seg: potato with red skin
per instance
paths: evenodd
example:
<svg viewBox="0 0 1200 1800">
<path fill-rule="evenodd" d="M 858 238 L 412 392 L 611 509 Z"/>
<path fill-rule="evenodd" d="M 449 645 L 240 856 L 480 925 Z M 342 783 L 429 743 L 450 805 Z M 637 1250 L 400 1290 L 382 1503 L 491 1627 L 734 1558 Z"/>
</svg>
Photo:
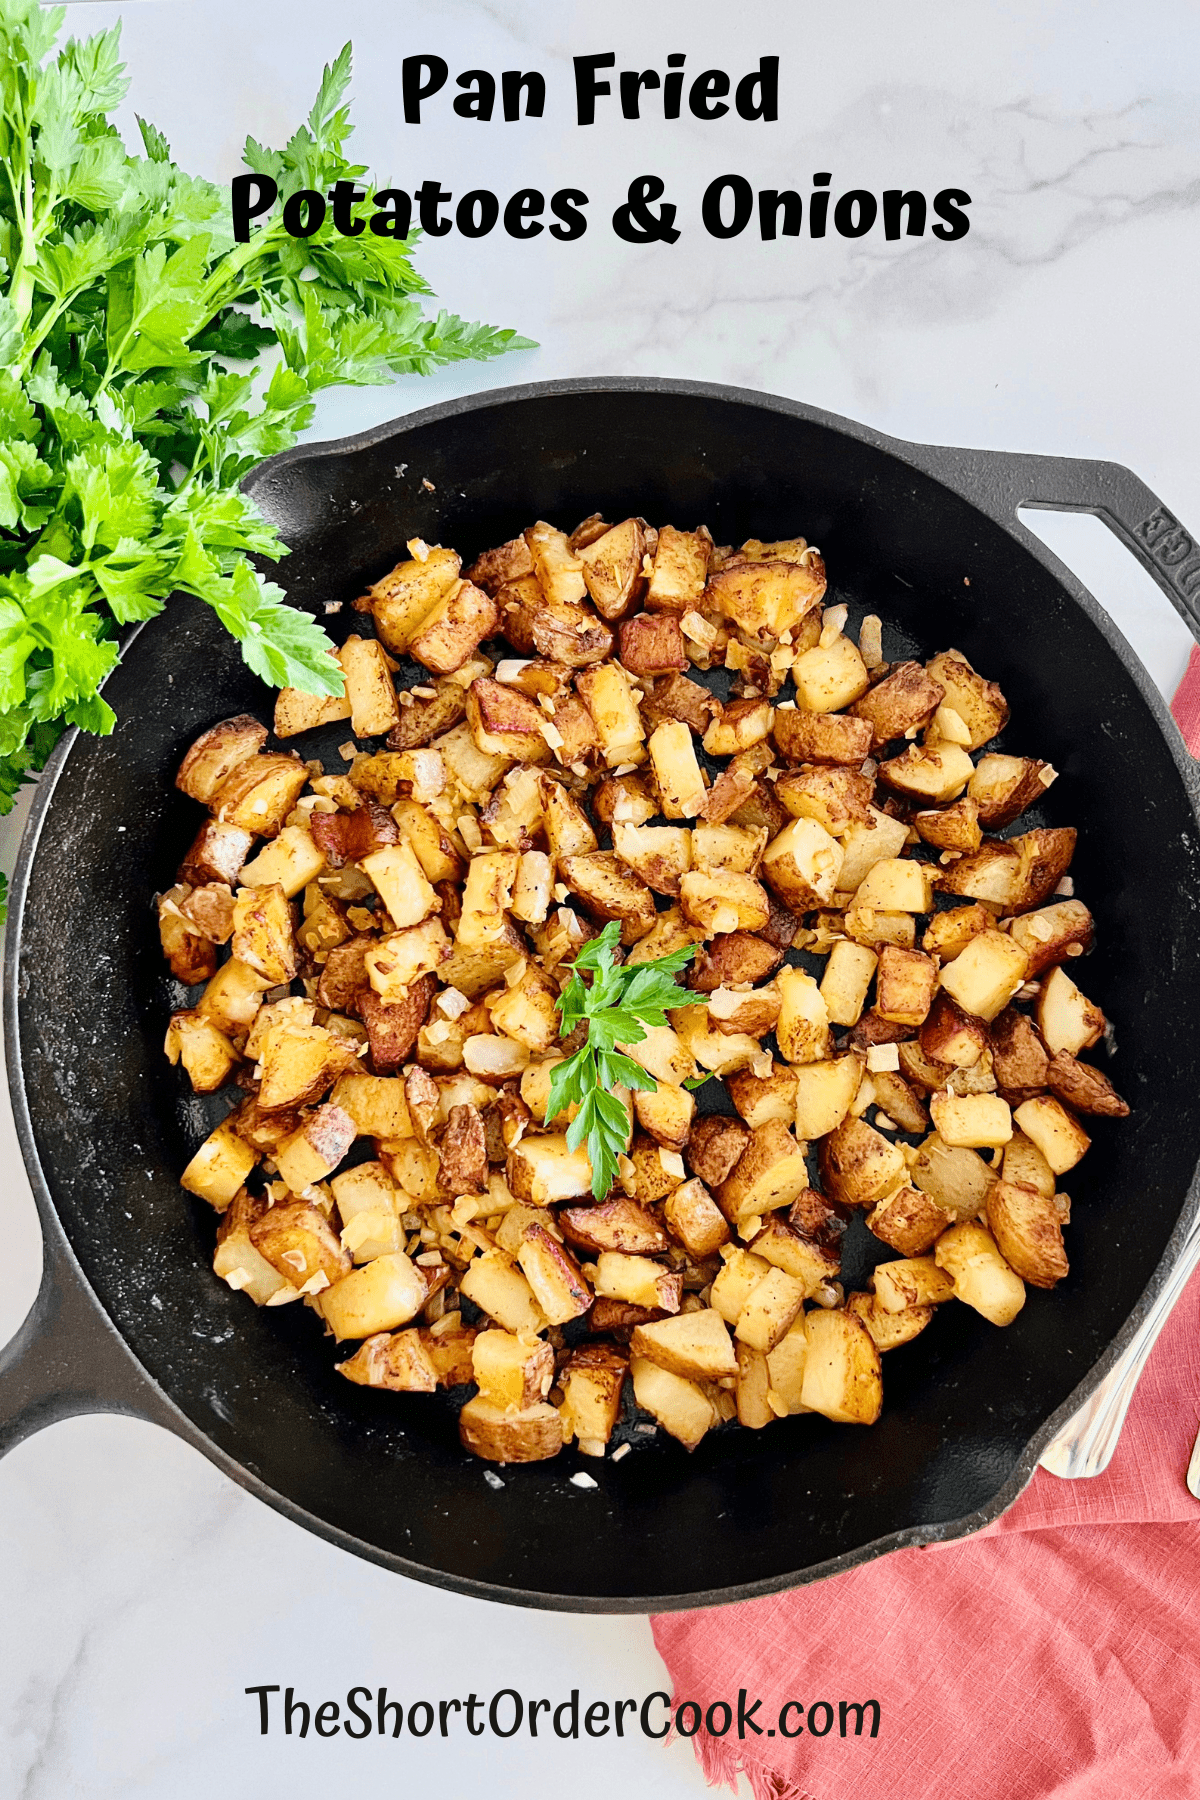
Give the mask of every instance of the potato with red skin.
<svg viewBox="0 0 1200 1800">
<path fill-rule="evenodd" d="M 640 677 L 650 677 L 682 672 L 689 666 L 679 621 L 679 615 L 672 612 L 641 613 L 622 622 L 618 628 L 620 661 L 630 673 Z"/>
<path fill-rule="evenodd" d="M 309 822 L 310 833 L 332 869 L 339 869 L 385 847 L 399 842 L 399 829 L 390 812 L 370 798 L 354 811 L 312 812 Z"/>
<path fill-rule="evenodd" d="M 438 984 L 437 976 L 430 973 L 421 977 L 410 986 L 403 1000 L 388 1004 L 368 985 L 356 993 L 357 1009 L 367 1030 L 372 1063 L 377 1074 L 387 1074 L 398 1068 L 410 1058 L 420 1030 L 427 1018 Z"/>
<path fill-rule="evenodd" d="M 945 688 L 915 661 L 896 664 L 883 679 L 873 686 L 848 709 L 852 715 L 870 722 L 872 729 L 871 748 L 877 750 L 887 743 L 927 724 L 932 718 L 945 695 Z"/>
</svg>

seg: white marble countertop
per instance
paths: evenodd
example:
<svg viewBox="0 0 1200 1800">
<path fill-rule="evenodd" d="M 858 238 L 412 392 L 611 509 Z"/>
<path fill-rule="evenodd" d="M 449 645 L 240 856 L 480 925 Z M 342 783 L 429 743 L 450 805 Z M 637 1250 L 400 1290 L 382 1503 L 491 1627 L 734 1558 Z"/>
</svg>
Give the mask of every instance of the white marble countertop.
<svg viewBox="0 0 1200 1800">
<path fill-rule="evenodd" d="M 579 243 L 428 240 L 419 261 L 445 306 L 519 328 L 543 347 L 488 366 L 323 397 L 314 436 L 336 436 L 472 389 L 564 375 L 630 373 L 699 377 L 782 392 L 915 439 L 1114 458 L 1133 466 L 1182 520 L 1200 524 L 1196 287 L 1200 258 L 1200 14 L 1192 1 L 1042 0 L 916 0 L 902 11 L 856 0 L 836 6 L 612 1 L 604 10 L 523 0 L 444 0 L 435 10 L 377 0 L 107 4 L 69 7 L 69 29 L 80 34 L 125 13 L 125 49 L 135 86 L 122 118 L 135 137 L 135 109 L 164 129 L 184 166 L 227 180 L 246 132 L 274 142 L 307 112 L 321 65 L 351 36 L 360 54 L 354 90 L 360 159 L 404 185 L 435 175 L 450 189 L 582 186 L 591 196 L 592 227 Z M 257 1800 L 284 1792 L 308 1800 L 349 1776 L 502 1797 L 566 1787 L 577 1796 L 699 1794 L 704 1786 L 686 1744 L 428 1739 L 401 1745 L 261 1739 L 246 1685 L 279 1681 L 315 1701 L 383 1683 L 410 1699 L 518 1686 L 528 1693 L 645 1694 L 664 1679 L 645 1621 L 525 1613 L 440 1593 L 386 1573 L 307 1535 L 237 1489 L 201 1457 L 150 1425 L 95 1417 L 60 1425 L 20 1447 L 0 1468 L 4 1614 L 0 1708 L 0 1793 L 22 1800 Z M 835 185 L 963 187 L 973 196 L 971 234 L 960 244 L 708 239 L 698 224 L 698 198 L 713 176 L 738 169 L 756 186 L 807 187 L 814 169 L 835 170 Z M 584 133 L 574 125 L 570 56 L 610 47 L 621 66 L 664 68 L 668 52 L 685 50 L 688 69 L 746 70 L 764 53 L 783 59 L 778 124 L 606 121 Z M 1095 519 L 1034 513 L 1030 522 L 1112 612 L 1166 694 L 1182 674 L 1191 640 L 1163 596 Z M 477 126 L 436 105 L 419 132 L 399 122 L 398 60 L 416 51 L 444 54 L 452 69 L 539 67 L 551 90 L 544 120 Z M 6 1254 L 0 1266 L 0 1340 L 15 1331 L 37 1288 L 40 1240 L 4 1097 L 0 1147 Z M 606 226 L 631 177 L 655 170 L 688 227 L 673 247 L 621 245 Z M 0 826 L 0 865 L 12 867 L 20 815 Z"/>
</svg>

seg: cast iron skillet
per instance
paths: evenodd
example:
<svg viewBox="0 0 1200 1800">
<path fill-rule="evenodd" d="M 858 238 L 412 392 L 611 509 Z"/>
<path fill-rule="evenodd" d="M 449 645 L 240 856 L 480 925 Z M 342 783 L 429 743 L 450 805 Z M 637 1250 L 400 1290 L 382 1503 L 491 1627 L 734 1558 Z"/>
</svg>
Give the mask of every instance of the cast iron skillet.
<svg viewBox="0 0 1200 1800">
<path fill-rule="evenodd" d="M 1189 1040 L 1200 999 L 1199 779 L 1162 702 L 1130 648 L 1083 588 L 1016 520 L 1018 504 L 1097 512 L 1140 558 L 1197 634 L 1200 551 L 1139 480 L 1119 465 L 916 446 L 779 398 L 698 384 L 633 379 L 561 382 L 456 400 L 340 443 L 299 448 L 264 466 L 250 488 L 295 551 L 285 569 L 291 599 L 313 607 L 357 596 L 414 534 L 474 553 L 542 516 L 569 527 L 590 511 L 710 525 L 719 543 L 800 530 L 824 550 L 836 598 L 885 618 L 885 655 L 955 646 L 1001 684 L 1013 707 L 1012 747 L 1048 757 L 1061 772 L 1043 817 L 1082 828 L 1073 876 L 1099 921 L 1086 984 L 1118 1024 L 1112 1075 L 1134 1110 L 1125 1123 L 1096 1122 L 1094 1151 L 1072 1175 L 1071 1277 L 1052 1296 L 1034 1292 L 1012 1328 L 997 1332 L 966 1307 L 946 1308 L 926 1334 L 886 1359 L 884 1417 L 871 1431 L 806 1418 L 710 1436 L 691 1457 L 659 1435 L 617 1464 L 586 1462 L 597 1491 L 570 1484 L 575 1455 L 506 1471 L 499 1490 L 457 1445 L 453 1407 L 441 1398 L 370 1393 L 334 1374 L 334 1351 L 302 1308 L 257 1311 L 211 1276 L 212 1213 L 180 1190 L 176 1177 L 208 1124 L 160 1050 L 172 992 L 158 953 L 150 895 L 169 881 L 196 820 L 171 783 L 184 748 L 215 719 L 271 704 L 207 609 L 182 597 L 140 632 L 106 689 L 120 721 L 112 738 L 68 737 L 41 781 L 15 876 L 5 966 L 6 1042 L 13 1106 L 45 1236 L 44 1285 L 0 1372 L 0 1445 L 74 1413 L 121 1410 L 167 1426 L 293 1520 L 389 1568 L 463 1592 L 545 1608 L 636 1612 L 736 1600 L 828 1575 L 896 1547 L 958 1537 L 997 1517 L 1028 1481 L 1040 1451 L 1111 1366 L 1164 1280 L 1199 1201 L 1200 1092 L 1178 1046 Z"/>
</svg>

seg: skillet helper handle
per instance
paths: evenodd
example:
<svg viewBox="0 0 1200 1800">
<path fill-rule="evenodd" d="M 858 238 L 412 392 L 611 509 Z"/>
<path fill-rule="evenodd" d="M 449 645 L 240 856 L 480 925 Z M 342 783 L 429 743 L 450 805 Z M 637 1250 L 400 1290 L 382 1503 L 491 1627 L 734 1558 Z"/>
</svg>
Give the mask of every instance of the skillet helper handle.
<svg viewBox="0 0 1200 1800">
<path fill-rule="evenodd" d="M 165 1424 L 172 1423 L 171 1410 L 109 1323 L 60 1234 L 50 1228 L 45 1230 L 43 1275 L 37 1298 L 17 1334 L 0 1351 L 0 1457 L 40 1429 L 67 1418 L 95 1412 L 122 1413 Z"/>
<path fill-rule="evenodd" d="M 1011 527 L 1018 508 L 1089 513 L 1100 518 L 1157 582 L 1200 644 L 1200 539 L 1191 534 L 1138 476 L 1118 462 L 911 444 L 913 460 L 987 510 L 999 522 Z"/>
</svg>

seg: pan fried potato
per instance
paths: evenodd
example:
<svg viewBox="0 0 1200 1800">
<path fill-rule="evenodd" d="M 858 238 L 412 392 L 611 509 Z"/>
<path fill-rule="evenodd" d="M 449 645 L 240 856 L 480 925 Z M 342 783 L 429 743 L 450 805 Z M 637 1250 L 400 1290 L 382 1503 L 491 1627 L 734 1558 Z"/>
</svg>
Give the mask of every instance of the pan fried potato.
<svg viewBox="0 0 1200 1800">
<path fill-rule="evenodd" d="M 1089 1117 L 1124 1118 L 1130 1108 L 1087 1055 L 1109 1031 L 1103 1011 L 1075 985 L 1096 926 L 1071 882 L 1075 829 L 1037 823 L 1057 773 L 1044 759 L 994 747 L 1009 718 L 1004 693 L 955 649 L 887 665 L 877 617 L 850 638 L 844 606 L 825 607 L 824 562 L 801 536 L 715 548 L 710 533 L 593 513 L 574 529 L 543 519 L 463 567 L 456 550 L 419 541 L 357 604 L 375 629 L 342 637 L 340 697 L 280 693 L 274 718 L 283 753 L 249 714 L 216 723 L 185 754 L 177 785 L 208 814 L 156 904 L 167 966 L 200 997 L 171 1015 L 166 1048 L 198 1093 L 238 1085 L 235 1110 L 195 1146 L 181 1183 L 219 1214 L 214 1274 L 261 1306 L 307 1302 L 336 1338 L 361 1345 L 338 1365 L 349 1381 L 398 1395 L 475 1384 L 459 1419 L 462 1443 L 495 1462 L 607 1453 L 631 1373 L 634 1403 L 690 1449 L 719 1424 L 755 1429 L 809 1410 L 849 1424 L 878 1416 L 881 1353 L 911 1341 L 953 1296 L 999 1324 L 1066 1276 L 1070 1202 L 1055 1185 L 1087 1150 Z M 612 1054 L 630 1057 L 653 1086 L 630 1092 L 605 1070 L 608 1194 L 594 1198 L 588 1142 L 567 1144 L 586 1093 L 548 1120 L 551 1072 L 587 1040 L 560 1003 L 580 951 L 612 920 L 630 969 L 687 951 L 683 999 Z M 853 1207 L 895 1258 L 843 1300 L 842 1241 Z M 346 720 L 345 774 L 325 774 L 304 736 Z M 399 655 L 423 662 L 429 677 L 398 692 Z M 722 702 L 698 672 L 725 668 Z"/>
<path fill-rule="evenodd" d="M 882 1371 L 879 1349 L 859 1317 L 843 1309 L 828 1310 L 816 1309 L 805 1316 L 807 1346 L 801 1391 L 802 1406 L 841 1423 L 874 1424 L 882 1408 Z"/>
<path fill-rule="evenodd" d="M 1021 1278 L 1006 1262 L 990 1232 L 975 1222 L 963 1222 L 946 1231 L 934 1249 L 938 1270 L 944 1270 L 952 1280 L 954 1295 L 994 1324 L 1002 1326 L 1011 1323 L 1025 1303 L 1025 1286 Z"/>
</svg>

